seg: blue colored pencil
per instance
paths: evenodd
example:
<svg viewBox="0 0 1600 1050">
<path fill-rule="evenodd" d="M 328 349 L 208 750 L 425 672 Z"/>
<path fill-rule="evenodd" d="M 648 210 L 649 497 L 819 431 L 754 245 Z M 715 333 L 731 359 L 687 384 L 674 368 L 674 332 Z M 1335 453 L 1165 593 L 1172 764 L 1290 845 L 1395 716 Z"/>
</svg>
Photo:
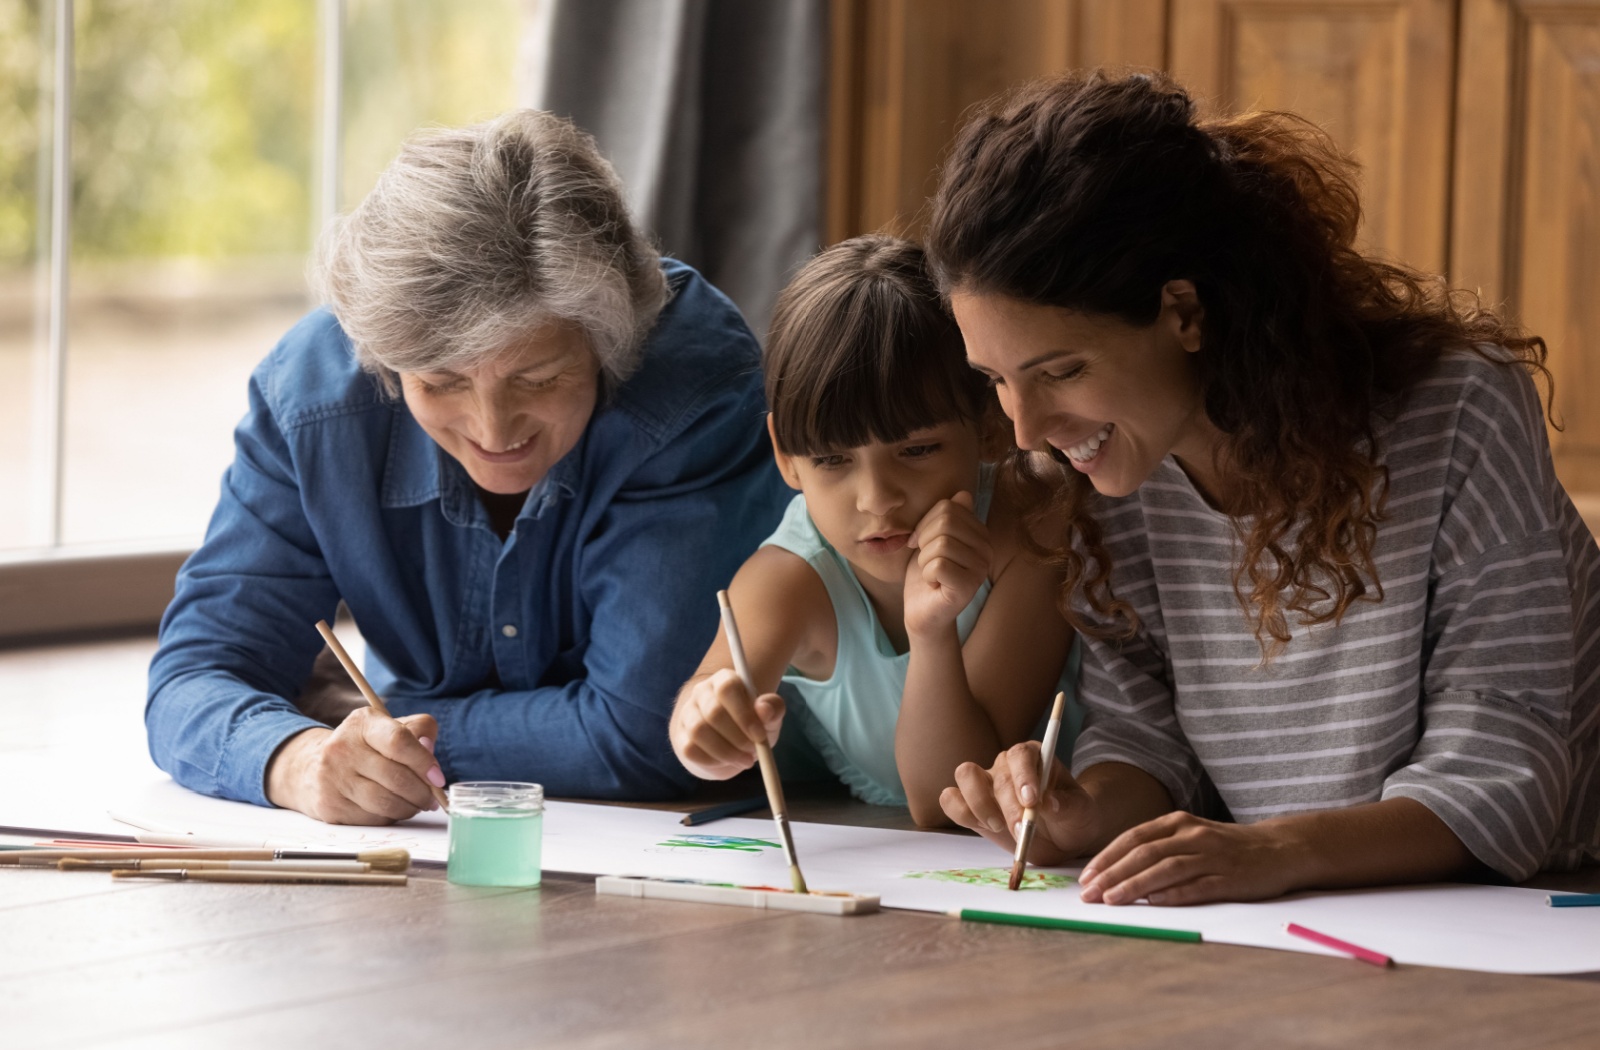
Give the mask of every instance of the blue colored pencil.
<svg viewBox="0 0 1600 1050">
<path fill-rule="evenodd" d="M 768 799 L 764 796 L 756 796 L 709 807 L 686 815 L 682 818 L 681 823 L 686 826 L 696 826 L 722 819 L 740 815 L 768 807 Z"/>
<path fill-rule="evenodd" d="M 1600 894 L 1593 894 L 1573 893 L 1571 894 L 1553 894 L 1547 898 L 1549 905 L 1555 907 L 1591 907 L 1600 906 Z"/>
</svg>

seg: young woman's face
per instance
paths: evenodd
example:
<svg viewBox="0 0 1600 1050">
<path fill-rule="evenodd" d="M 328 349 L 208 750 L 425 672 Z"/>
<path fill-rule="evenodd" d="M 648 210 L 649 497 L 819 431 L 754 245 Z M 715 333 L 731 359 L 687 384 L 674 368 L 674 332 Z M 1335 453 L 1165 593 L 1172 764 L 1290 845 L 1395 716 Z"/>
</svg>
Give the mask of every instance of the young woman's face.
<svg viewBox="0 0 1600 1050">
<path fill-rule="evenodd" d="M 1163 288 L 1161 313 L 1153 325 L 1138 327 L 1108 316 L 1087 314 L 991 294 L 952 293 L 951 305 L 966 344 L 969 362 L 988 377 L 1014 427 L 1018 447 L 1048 453 L 1089 477 L 1096 490 L 1108 496 L 1124 496 L 1139 488 L 1168 453 L 1177 454 L 1198 481 L 1210 474 L 1214 433 L 1204 412 L 1191 354 L 1200 348 L 1200 306 L 1189 281 L 1174 281 Z"/>
<path fill-rule="evenodd" d="M 964 490 L 975 494 L 979 479 L 980 439 L 973 423 L 954 421 L 916 431 L 894 443 L 874 442 L 858 447 L 815 456 L 777 454 L 778 465 L 786 481 L 804 494 L 808 511 L 821 534 L 857 571 L 887 583 L 900 583 L 915 552 L 906 545 L 913 530 L 934 504 Z"/>
<path fill-rule="evenodd" d="M 476 484 L 491 493 L 512 494 L 528 491 L 578 442 L 597 404 L 599 364 L 584 335 L 572 327 L 552 325 L 538 330 L 517 346 L 478 365 L 457 371 L 427 371 L 400 374 L 403 397 L 415 420 L 443 449 L 459 461 Z"/>
</svg>

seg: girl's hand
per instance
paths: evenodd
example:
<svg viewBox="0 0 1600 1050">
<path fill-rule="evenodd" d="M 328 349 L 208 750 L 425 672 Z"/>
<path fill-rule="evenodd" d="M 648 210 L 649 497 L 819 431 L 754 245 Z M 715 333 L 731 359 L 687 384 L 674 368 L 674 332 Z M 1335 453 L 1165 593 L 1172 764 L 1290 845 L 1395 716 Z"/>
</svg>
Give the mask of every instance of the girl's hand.
<svg viewBox="0 0 1600 1050">
<path fill-rule="evenodd" d="M 688 771 L 703 779 L 725 780 L 747 769 L 756 762 L 756 739 L 765 739 L 769 744 L 776 743 L 785 711 L 784 701 L 776 694 L 763 694 L 753 703 L 735 671 L 724 668 L 693 682 L 680 695 L 669 725 L 669 735 L 675 752 Z"/>
<path fill-rule="evenodd" d="M 1272 822 L 1246 826 L 1213 822 L 1179 810 L 1141 824 L 1118 836 L 1092 859 L 1080 876 L 1084 902 L 1120 905 L 1146 899 L 1153 905 L 1179 905 L 1223 901 L 1250 901 L 1278 897 L 1296 888 L 1303 853 L 1283 828 Z"/>
<path fill-rule="evenodd" d="M 1015 852 L 1015 837 L 1026 806 L 1040 802 L 1039 781 L 1040 743 L 1029 740 L 1001 753 L 988 771 L 970 762 L 956 768 L 956 787 L 946 788 L 939 798 L 942 809 L 953 821 L 980 834 L 1010 852 Z M 1053 865 L 1085 854 L 1096 839 L 1099 822 L 1095 801 L 1060 762 L 1055 760 L 1051 786 L 1036 809 L 1036 825 L 1027 859 L 1034 864 Z"/>
<path fill-rule="evenodd" d="M 917 525 L 906 545 L 918 552 L 907 568 L 904 593 L 904 620 L 908 635 L 927 635 L 953 624 L 988 577 L 994 553 L 986 527 L 973 511 L 974 496 L 964 491 L 933 505 Z"/>
</svg>

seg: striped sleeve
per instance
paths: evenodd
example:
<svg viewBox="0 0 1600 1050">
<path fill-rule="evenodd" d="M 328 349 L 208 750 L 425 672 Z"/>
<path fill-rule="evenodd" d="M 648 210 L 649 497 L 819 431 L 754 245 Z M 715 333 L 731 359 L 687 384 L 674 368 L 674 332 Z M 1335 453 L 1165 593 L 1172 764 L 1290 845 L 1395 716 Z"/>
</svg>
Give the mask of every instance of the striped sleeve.
<svg viewBox="0 0 1600 1050">
<path fill-rule="evenodd" d="M 1574 667 L 1574 607 L 1566 546 L 1551 494 L 1557 490 L 1537 399 L 1531 383 L 1519 374 L 1517 383 L 1468 382 L 1461 401 L 1446 480 L 1444 510 L 1433 548 L 1433 590 L 1425 628 L 1420 737 L 1408 762 L 1385 779 L 1382 797 L 1409 797 L 1430 808 L 1484 864 L 1513 880 L 1525 879 L 1540 869 L 1562 820 L 1572 779 L 1569 745 Z"/>
<path fill-rule="evenodd" d="M 1118 643 L 1084 637 L 1079 696 L 1085 710 L 1084 726 L 1074 746 L 1071 763 L 1074 777 L 1101 763 L 1119 762 L 1134 766 L 1154 777 L 1166 788 L 1177 808 L 1193 810 L 1200 804 L 1203 768 L 1184 736 L 1175 713 L 1173 695 L 1162 674 L 1163 661 L 1143 629 L 1135 639 Z"/>
</svg>

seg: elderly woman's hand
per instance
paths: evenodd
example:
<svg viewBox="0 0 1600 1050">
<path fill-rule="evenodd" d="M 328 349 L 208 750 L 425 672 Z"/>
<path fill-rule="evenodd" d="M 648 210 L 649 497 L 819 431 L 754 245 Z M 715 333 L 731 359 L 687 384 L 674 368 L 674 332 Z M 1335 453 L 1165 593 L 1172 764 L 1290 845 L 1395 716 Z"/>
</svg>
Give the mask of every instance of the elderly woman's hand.
<svg viewBox="0 0 1600 1050">
<path fill-rule="evenodd" d="M 393 719 L 364 706 L 350 713 L 335 730 L 311 728 L 289 739 L 274 757 L 267 771 L 267 796 L 277 806 L 294 809 L 328 823 L 366 825 L 388 824 L 436 807 L 428 785 L 444 787 L 444 776 L 431 751 L 439 730 L 432 715 L 420 714 Z"/>
<path fill-rule="evenodd" d="M 725 668 L 691 682 L 681 691 L 670 723 L 669 734 L 676 755 L 688 770 L 702 779 L 726 780 L 749 768 L 756 762 L 756 739 L 765 739 L 770 745 L 777 740 L 785 711 L 784 701 L 776 694 L 765 694 L 752 701 L 735 671 Z"/>
</svg>

